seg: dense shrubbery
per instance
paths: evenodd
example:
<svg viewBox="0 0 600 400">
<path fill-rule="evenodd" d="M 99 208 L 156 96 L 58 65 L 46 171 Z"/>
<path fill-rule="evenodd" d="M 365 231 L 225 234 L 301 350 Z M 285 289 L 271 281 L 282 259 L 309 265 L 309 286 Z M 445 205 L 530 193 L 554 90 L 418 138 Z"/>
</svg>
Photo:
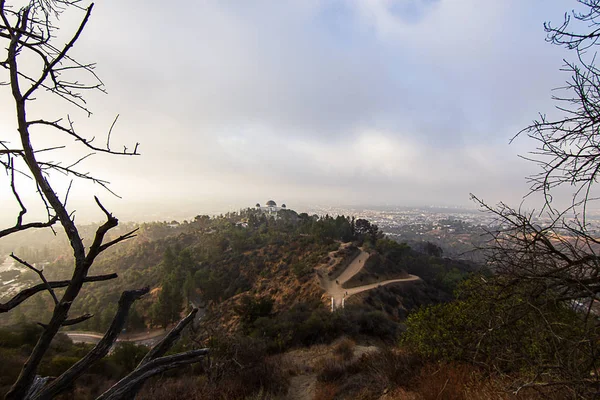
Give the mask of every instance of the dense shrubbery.
<svg viewBox="0 0 600 400">
<path fill-rule="evenodd" d="M 274 315 L 264 312 L 260 315 L 256 313 L 249 313 L 253 318 L 247 316 L 243 318 L 243 331 L 252 337 L 264 340 L 270 352 L 279 352 L 294 347 L 306 346 L 329 343 L 342 336 L 359 337 L 368 336 L 377 338 L 383 341 L 394 342 L 399 332 L 399 325 L 388 318 L 384 313 L 361 307 L 350 306 L 332 313 L 319 304 L 309 304 L 303 303 L 293 307 L 287 312 Z"/>
<path fill-rule="evenodd" d="M 591 364 L 589 348 L 591 344 L 584 340 L 586 330 L 595 329 L 592 321 L 588 323 L 565 303 L 556 298 L 549 289 L 543 296 L 536 295 L 535 300 L 531 295 L 536 288 L 523 284 L 505 286 L 500 277 L 488 278 L 474 277 L 459 287 L 456 301 L 425 307 L 410 315 L 406 323 L 407 329 L 402 338 L 402 343 L 420 354 L 435 360 L 471 362 L 489 369 L 509 373 L 519 372 L 524 377 L 538 376 L 542 374 L 560 376 L 564 379 L 579 379 L 589 375 Z"/>
<path fill-rule="evenodd" d="M 346 287 L 353 287 L 399 277 L 406 273 L 419 276 L 426 283 L 445 295 L 435 297 L 450 299 L 454 290 L 459 283 L 467 277 L 469 273 L 480 268 L 473 263 L 441 257 L 441 250 L 433 245 L 429 253 L 424 253 L 413 250 L 408 245 L 385 238 L 380 238 L 368 251 L 372 254 L 365 263 L 365 268 L 346 283 Z"/>
</svg>

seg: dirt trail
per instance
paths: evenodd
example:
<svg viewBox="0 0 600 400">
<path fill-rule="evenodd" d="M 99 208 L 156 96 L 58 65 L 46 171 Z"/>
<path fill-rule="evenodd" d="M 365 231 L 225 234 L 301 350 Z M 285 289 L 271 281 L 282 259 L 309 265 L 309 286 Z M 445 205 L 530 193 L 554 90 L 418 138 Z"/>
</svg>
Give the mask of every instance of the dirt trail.
<svg viewBox="0 0 600 400">
<path fill-rule="evenodd" d="M 406 282 L 417 281 L 421 279 L 417 276 L 413 275 L 410 275 L 406 278 L 402 278 L 387 280 L 357 287 L 349 288 L 350 289 L 345 289 L 345 293 L 347 293 L 346 297 L 355 294 L 375 288 L 389 284 L 401 282 Z"/>
<path fill-rule="evenodd" d="M 295 376 L 290 379 L 290 384 L 286 398 L 288 400 L 313 400 L 315 392 L 317 380 L 317 377 L 314 373 L 312 374 Z"/>
<path fill-rule="evenodd" d="M 340 356 L 335 353 L 335 343 L 332 345 L 316 345 L 309 348 L 298 349 L 289 351 L 282 356 L 281 363 L 284 371 L 291 375 L 290 382 L 287 395 L 282 398 L 286 400 L 314 400 L 318 385 L 317 378 L 318 374 L 322 369 L 325 361 L 338 358 Z M 353 360 L 359 359 L 362 355 L 378 351 L 378 347 L 370 346 L 355 345 L 353 349 Z"/>
<path fill-rule="evenodd" d="M 394 283 L 409 282 L 421 280 L 418 276 L 410 275 L 406 278 L 401 278 L 388 280 L 366 285 L 350 288 L 343 288 L 343 284 L 357 274 L 364 266 L 369 254 L 361 249 L 361 251 L 342 273 L 334 280 L 324 276 L 320 277 L 322 288 L 333 298 L 333 308 L 336 309 L 343 306 L 343 301 L 352 295 L 378 287 Z"/>
<path fill-rule="evenodd" d="M 361 249 L 360 253 L 357 256 L 339 276 L 337 280 L 341 286 L 359 272 L 364 266 L 366 261 L 370 255 Z"/>
</svg>

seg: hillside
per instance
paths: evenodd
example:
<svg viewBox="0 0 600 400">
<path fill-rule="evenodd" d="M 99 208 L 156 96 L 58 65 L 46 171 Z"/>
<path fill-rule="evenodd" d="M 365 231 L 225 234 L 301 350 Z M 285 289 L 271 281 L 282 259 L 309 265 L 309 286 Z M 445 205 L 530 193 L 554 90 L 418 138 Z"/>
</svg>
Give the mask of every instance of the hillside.
<svg viewBox="0 0 600 400">
<path fill-rule="evenodd" d="M 362 244 L 366 233 L 353 232 L 352 220 L 344 217 L 317 218 L 285 209 L 278 220 L 267 218 L 253 209 L 214 218 L 199 216 L 192 222 L 151 223 L 138 226 L 137 236 L 103 254 L 94 265 L 93 274 L 118 273 L 119 279 L 87 285 L 75 305 L 76 311 L 93 313 L 97 316 L 76 328 L 102 332 L 112 317 L 118 297 L 123 290 L 147 286 L 151 287 L 151 295 L 136 304 L 130 330 L 170 324 L 177 319 L 188 301 L 207 306 L 207 324 L 216 323 L 230 330 L 238 327 L 234 309 L 242 297 L 267 298 L 273 303 L 271 314 L 276 315 L 300 305 L 327 308 L 329 301 L 319 283 L 317 272 L 332 278 L 341 273 L 357 253 L 357 247 L 350 242 Z M 369 236 L 365 242 L 371 255 L 364 269 L 348 283 L 349 287 L 390 277 L 398 277 L 407 272 L 418 274 L 425 279 L 416 289 L 381 288 L 364 298 L 387 297 L 388 314 L 396 319 L 403 314 L 393 311 L 391 307 L 405 308 L 399 291 L 407 290 L 416 291 L 417 305 L 449 299 L 453 288 L 452 281 L 468 270 L 463 264 L 457 266 L 443 259 L 421 254 L 386 239 L 377 238 L 374 246 Z M 67 279 L 70 271 L 67 245 L 56 237 L 50 263 L 46 260 L 45 273 L 49 279 Z M 21 320 L 43 320 L 50 311 L 42 293 L 36 300 L 25 303 L 18 315 L 2 315 L 0 321 L 6 325 Z M 156 304 L 170 296 L 181 305 L 169 315 L 161 315 Z M 354 299 L 351 304 L 378 305 L 383 301 L 358 301 Z M 36 246 L 15 253 L 38 254 Z M 114 238 L 133 226 L 128 225 L 113 233 Z M 24 272 L 24 279 L 32 280 L 34 276 Z M 165 288 L 179 288 L 169 294 Z M 415 307 L 415 301 L 410 301 L 407 308 Z"/>
<path fill-rule="evenodd" d="M 130 229 L 138 229 L 136 237 L 111 249 L 101 256 L 93 266 L 93 274 L 118 273 L 118 279 L 86 286 L 73 307 L 74 313 L 93 313 L 94 317 L 67 330 L 103 332 L 111 321 L 119 295 L 123 290 L 148 286 L 151 292 L 133 305 L 127 326 L 127 335 L 133 337 L 142 332 L 168 327 L 180 319 L 191 306 L 202 306 L 202 319 L 179 345 L 184 347 L 201 342 L 207 343 L 224 342 L 235 347 L 251 339 L 266 355 L 283 353 L 291 349 L 330 343 L 342 336 L 379 343 L 395 343 L 408 313 L 420 306 L 450 300 L 456 283 L 466 276 L 475 266 L 416 251 L 388 239 L 367 221 L 343 217 L 317 217 L 282 209 L 277 218 L 267 217 L 258 210 L 248 209 L 212 218 L 199 216 L 188 222 L 153 223 L 123 227 L 112 234 L 114 238 Z M 32 237 L 31 246 L 19 249 L 44 265 L 44 272 L 48 279 L 67 279 L 70 271 L 68 246 L 58 236 L 47 242 Z M 52 308 L 48 295 L 43 292 L 14 311 L 0 316 L 0 322 L 11 332 L 27 322 L 45 322 Z M 389 279 L 406 278 L 410 272 L 423 278 L 409 284 L 390 284 L 345 297 L 345 307 L 340 299 L 336 300 L 336 312 L 331 312 L 331 299 L 326 282 L 348 289 Z M 76 351 L 63 346 L 48 361 L 48 368 L 58 361 L 69 364 L 64 355 Z M 20 277 L 24 282 L 35 282 L 31 273 L 23 272 Z M 22 360 L 14 355 L 4 354 L 12 360 Z M 51 252 L 48 248 L 49 243 L 54 245 Z M 45 243 L 40 251 L 38 243 Z"/>
</svg>

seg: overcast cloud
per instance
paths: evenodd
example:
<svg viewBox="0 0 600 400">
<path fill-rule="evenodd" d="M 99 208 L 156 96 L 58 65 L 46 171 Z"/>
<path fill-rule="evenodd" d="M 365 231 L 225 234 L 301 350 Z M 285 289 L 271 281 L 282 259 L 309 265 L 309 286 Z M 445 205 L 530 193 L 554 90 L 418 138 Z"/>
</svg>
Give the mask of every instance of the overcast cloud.
<svg viewBox="0 0 600 400">
<path fill-rule="evenodd" d="M 517 157 L 533 145 L 524 138 L 509 146 L 507 141 L 541 112 L 553 113 L 551 90 L 569 78 L 558 71 L 567 52 L 544 42 L 543 21 L 559 21 L 575 1 L 543 0 L 518 1 L 424 0 L 173 1 L 169 2 L 104 0 L 96 4 L 90 24 L 74 51 L 79 59 L 98 62 L 98 70 L 110 94 L 89 96 L 93 117 L 73 113 L 66 104 L 37 102 L 36 111 L 56 118 L 71 112 L 80 127 L 101 138 L 117 113 L 121 115 L 112 143 L 129 144 L 139 141 L 142 157 L 119 159 L 93 156 L 84 167 L 113 182 L 113 188 L 124 200 L 112 199 L 106 193 L 79 183 L 71 201 L 83 213 L 93 193 L 100 193 L 123 220 L 137 218 L 141 210 L 152 216 L 207 212 L 263 202 L 271 197 L 289 204 L 320 204 L 469 205 L 469 191 L 491 201 L 519 202 L 527 189 L 524 177 L 535 168 Z M 9 137 L 14 128 L 11 102 L 6 89 L 2 89 L 1 128 Z M 10 193 L 3 189 L 2 200 L 10 201 Z M 66 20 L 65 29 L 74 27 L 75 20 Z M 45 135 L 36 140 L 54 143 Z"/>
</svg>

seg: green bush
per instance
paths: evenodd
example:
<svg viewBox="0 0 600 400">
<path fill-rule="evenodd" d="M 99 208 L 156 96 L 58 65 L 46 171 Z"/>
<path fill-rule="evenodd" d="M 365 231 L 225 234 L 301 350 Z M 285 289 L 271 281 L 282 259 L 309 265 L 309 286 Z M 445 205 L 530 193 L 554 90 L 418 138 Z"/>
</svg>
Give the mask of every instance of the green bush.
<svg viewBox="0 0 600 400">
<path fill-rule="evenodd" d="M 56 355 L 48 362 L 43 362 L 40 367 L 39 371 L 41 376 L 58 376 L 64 372 L 77 362 L 81 358 L 77 357 L 60 355 Z"/>
<path fill-rule="evenodd" d="M 25 360 L 25 356 L 17 349 L 12 349 L 0 348 L 0 388 L 4 388 L 8 389 L 17 378 L 21 368 Z M 5 393 L 0 392 L 0 396 L 4 396 Z"/>
<path fill-rule="evenodd" d="M 288 311 L 277 315 L 262 316 L 246 326 L 247 333 L 252 337 L 261 339 L 266 341 L 268 351 L 273 352 L 280 352 L 292 347 L 329 343 L 342 336 L 356 337 L 361 335 L 374 337 L 389 342 L 397 341 L 398 324 L 388 319 L 382 312 L 365 309 L 361 307 L 349 307 L 332 313 L 320 305 L 298 304 Z"/>
<path fill-rule="evenodd" d="M 586 353 L 586 342 L 581 340 L 586 329 L 597 329 L 587 323 L 563 302 L 554 300 L 550 291 L 540 297 L 531 298 L 532 288 L 519 284 L 508 287 L 501 282 L 489 278 L 485 280 L 475 277 L 460 285 L 457 294 L 458 300 L 448 303 L 425 307 L 410 315 L 406 322 L 406 330 L 401 339 L 402 344 L 423 355 L 436 360 L 471 362 L 504 372 L 523 372 L 538 373 L 543 366 L 555 365 L 558 360 L 575 374 L 589 374 L 590 361 Z"/>
<path fill-rule="evenodd" d="M 22 324 L 0 329 L 0 347 L 9 348 L 17 348 L 25 345 L 32 346 L 37 342 L 38 338 L 42 331 L 42 328 L 36 324 L 28 323 L 26 324 Z"/>
<path fill-rule="evenodd" d="M 127 373 L 132 371 L 148 352 L 148 347 L 141 345 L 137 345 L 131 342 L 119 342 L 108 359 L 120 367 Z"/>
<path fill-rule="evenodd" d="M 292 270 L 297 278 L 303 277 L 309 273 L 313 270 L 313 266 L 303 261 L 297 261 L 291 265 L 292 269 Z"/>
</svg>

